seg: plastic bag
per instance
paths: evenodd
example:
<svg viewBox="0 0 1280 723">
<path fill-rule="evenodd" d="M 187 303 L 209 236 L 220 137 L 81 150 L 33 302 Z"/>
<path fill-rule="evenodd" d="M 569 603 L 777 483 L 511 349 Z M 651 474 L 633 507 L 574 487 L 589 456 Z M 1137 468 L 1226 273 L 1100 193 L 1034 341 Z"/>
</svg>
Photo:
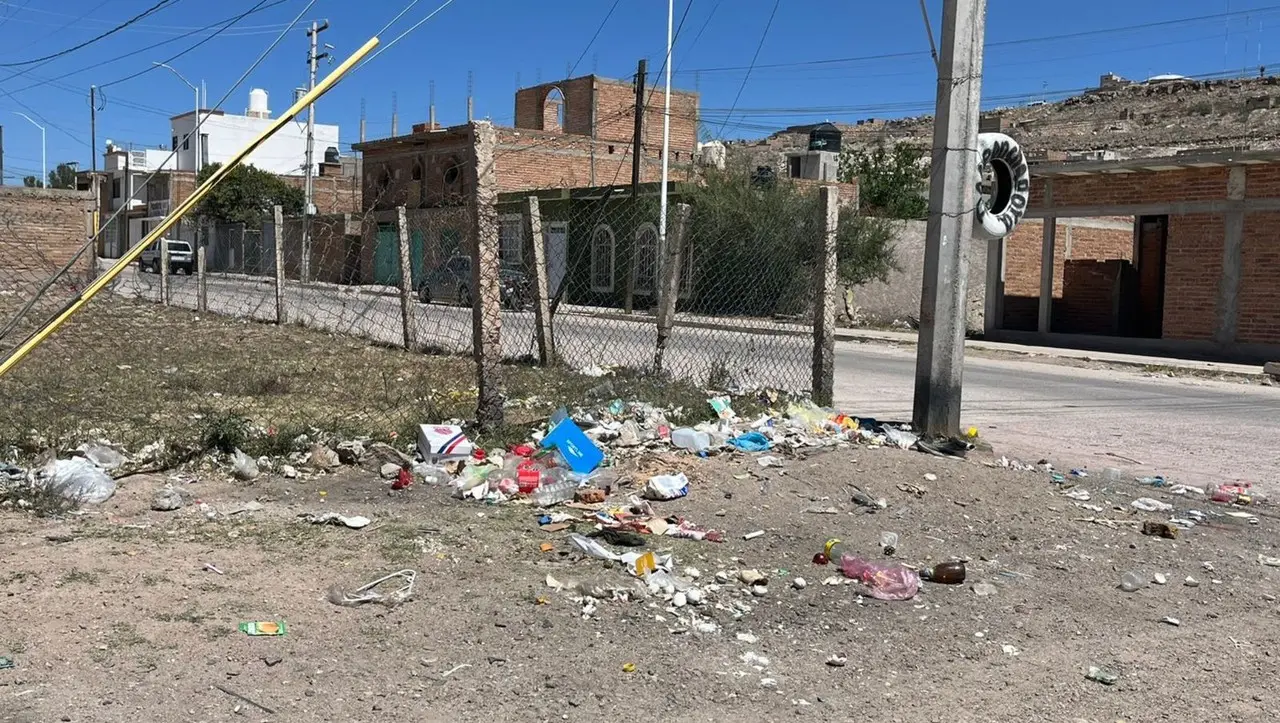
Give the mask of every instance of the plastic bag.
<svg viewBox="0 0 1280 723">
<path fill-rule="evenodd" d="M 682 473 L 674 475 L 660 475 L 650 478 L 642 490 L 642 495 L 647 499 L 660 501 L 680 498 L 688 495 L 688 478 Z"/>
<path fill-rule="evenodd" d="M 233 473 L 236 478 L 247 481 L 255 478 L 259 475 L 259 471 L 256 461 L 245 453 L 238 449 L 235 449 L 232 457 L 233 465 Z"/>
<path fill-rule="evenodd" d="M 100 504 L 110 499 L 116 490 L 115 480 L 87 459 L 78 457 L 72 459 L 51 461 L 43 470 L 49 487 L 56 490 L 66 498 L 89 504 Z"/>
<path fill-rule="evenodd" d="M 728 444 L 742 451 L 749 452 L 761 452 L 770 449 L 772 445 L 771 441 L 763 434 L 759 432 L 748 432 L 732 438 L 728 440 Z"/>
<path fill-rule="evenodd" d="M 859 558 L 845 555 L 840 559 L 840 571 L 847 577 L 861 582 L 867 589 L 868 594 L 873 598 L 890 601 L 909 600 L 917 594 L 920 586 L 920 578 L 916 572 L 900 565 L 875 563 Z"/>
</svg>

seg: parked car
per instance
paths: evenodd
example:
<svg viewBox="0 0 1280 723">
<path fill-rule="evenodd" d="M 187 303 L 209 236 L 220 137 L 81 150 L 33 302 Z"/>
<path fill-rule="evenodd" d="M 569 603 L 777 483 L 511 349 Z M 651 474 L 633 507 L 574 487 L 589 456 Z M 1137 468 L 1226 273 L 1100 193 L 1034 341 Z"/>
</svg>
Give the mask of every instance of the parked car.
<svg viewBox="0 0 1280 723">
<path fill-rule="evenodd" d="M 472 283 L 471 258 L 466 256 L 454 256 L 426 274 L 418 283 L 417 290 L 419 300 L 423 303 L 438 302 L 472 306 Z M 523 311 L 529 303 L 529 279 L 522 271 L 503 267 L 500 271 L 500 298 L 503 306 L 514 311 Z"/>
<path fill-rule="evenodd" d="M 155 273 L 159 273 L 161 268 L 161 256 L 159 243 L 166 243 L 168 250 L 170 272 L 175 274 L 181 272 L 191 275 L 194 270 L 194 253 L 190 244 L 185 241 L 165 239 L 144 250 L 139 259 L 139 267 L 141 271 Z"/>
</svg>

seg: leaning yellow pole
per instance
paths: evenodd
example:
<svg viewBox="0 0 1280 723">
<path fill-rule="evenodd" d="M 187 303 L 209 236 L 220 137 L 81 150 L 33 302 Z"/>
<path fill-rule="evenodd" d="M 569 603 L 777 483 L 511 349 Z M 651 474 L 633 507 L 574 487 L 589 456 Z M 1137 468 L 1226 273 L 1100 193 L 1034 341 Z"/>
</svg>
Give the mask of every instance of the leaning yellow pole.
<svg viewBox="0 0 1280 723">
<path fill-rule="evenodd" d="M 312 90 L 299 99 L 267 129 L 219 168 L 155 228 L 102 275 L 90 284 L 67 308 L 32 335 L 0 364 L 0 376 L 5 374 L 55 331 L 71 316 L 133 263 L 145 249 L 159 239 L 188 212 L 198 204 L 209 191 L 264 142 L 297 116 L 301 111 L 328 91 L 361 60 L 379 44 L 379 38 L 373 37 L 348 58 Z"/>
</svg>

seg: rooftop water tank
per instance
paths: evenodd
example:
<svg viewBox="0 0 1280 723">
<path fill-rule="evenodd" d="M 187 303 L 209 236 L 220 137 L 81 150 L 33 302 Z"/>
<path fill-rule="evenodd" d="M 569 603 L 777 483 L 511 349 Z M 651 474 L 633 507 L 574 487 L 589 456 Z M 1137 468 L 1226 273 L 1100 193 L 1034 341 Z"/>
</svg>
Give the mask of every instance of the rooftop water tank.
<svg viewBox="0 0 1280 723">
<path fill-rule="evenodd" d="M 264 89 L 254 88 L 249 92 L 249 106 L 246 115 L 258 118 L 270 118 L 270 113 L 268 99 L 268 93 Z"/>
<path fill-rule="evenodd" d="M 814 127 L 809 134 L 808 151 L 826 151 L 839 153 L 841 149 L 842 133 L 837 127 L 830 123 L 823 123 Z"/>
<path fill-rule="evenodd" d="M 324 155 L 324 162 L 327 164 L 335 164 L 340 163 L 340 156 L 338 148 L 332 146 L 325 148 Z"/>
</svg>

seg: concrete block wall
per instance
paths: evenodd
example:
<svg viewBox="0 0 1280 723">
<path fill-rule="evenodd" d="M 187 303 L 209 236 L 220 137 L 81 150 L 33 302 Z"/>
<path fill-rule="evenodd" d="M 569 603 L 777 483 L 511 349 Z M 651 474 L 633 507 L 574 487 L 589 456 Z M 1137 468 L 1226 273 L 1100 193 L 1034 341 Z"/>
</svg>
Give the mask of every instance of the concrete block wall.
<svg viewBox="0 0 1280 723">
<path fill-rule="evenodd" d="M 1216 311 L 1219 283 L 1222 271 L 1224 232 L 1224 217 L 1219 214 L 1197 214 L 1170 217 L 1166 251 L 1164 303 L 1162 338 L 1178 340 L 1203 340 L 1213 338 L 1216 322 Z"/>
<path fill-rule="evenodd" d="M 68 263 L 90 236 L 94 198 L 91 191 L 84 191 L 0 186 L 0 288 L 21 292 L 45 281 L 55 272 Z M 95 274 L 93 253 L 86 253 L 69 278 L 75 283 L 83 284 Z"/>
</svg>

